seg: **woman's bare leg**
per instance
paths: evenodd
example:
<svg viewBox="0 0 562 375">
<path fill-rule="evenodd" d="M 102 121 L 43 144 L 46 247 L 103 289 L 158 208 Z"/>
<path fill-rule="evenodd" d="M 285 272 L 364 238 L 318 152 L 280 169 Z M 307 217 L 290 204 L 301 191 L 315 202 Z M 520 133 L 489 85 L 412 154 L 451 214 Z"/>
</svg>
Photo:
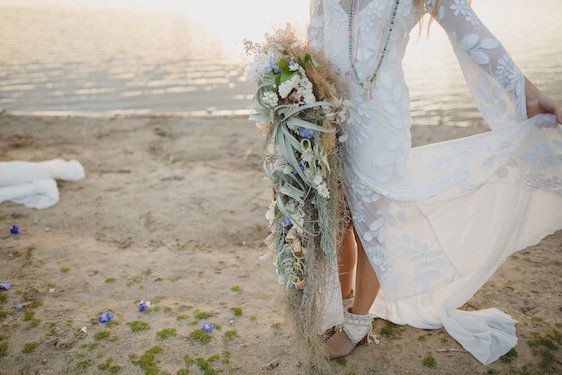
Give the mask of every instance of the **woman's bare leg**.
<svg viewBox="0 0 562 375">
<path fill-rule="evenodd" d="M 353 275 L 355 270 L 357 257 L 357 247 L 352 223 L 351 221 L 344 239 L 342 242 L 342 246 L 338 260 L 339 274 L 342 296 L 343 300 L 351 296 L 352 289 L 355 289 L 353 283 Z"/>
<path fill-rule="evenodd" d="M 367 256 L 365 252 L 357 232 L 353 230 L 357 244 L 358 254 L 356 276 L 356 284 L 354 304 L 351 313 L 363 315 L 368 313 L 380 289 L 380 284 Z"/>
<path fill-rule="evenodd" d="M 353 230 L 358 254 L 357 261 L 355 299 L 351 312 L 355 314 L 366 315 L 371 307 L 380 288 L 380 285 L 375 273 L 366 255 L 360 240 L 355 230 Z M 326 347 L 327 353 L 331 356 L 344 356 L 351 352 L 356 345 L 351 341 L 343 330 L 337 330 L 330 338 L 326 340 Z"/>
</svg>

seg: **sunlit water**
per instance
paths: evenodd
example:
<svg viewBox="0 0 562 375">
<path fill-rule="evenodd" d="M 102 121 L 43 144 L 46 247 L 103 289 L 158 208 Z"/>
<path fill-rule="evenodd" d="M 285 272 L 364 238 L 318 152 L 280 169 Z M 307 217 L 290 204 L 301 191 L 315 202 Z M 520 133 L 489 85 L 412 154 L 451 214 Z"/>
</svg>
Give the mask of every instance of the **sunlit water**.
<svg viewBox="0 0 562 375">
<path fill-rule="evenodd" d="M 308 0 L 286 0 L 282 2 L 267 0 L 208 0 L 204 1 L 170 0 L 57 0 L 0 0 L 0 109 L 24 112 L 62 111 L 105 113 L 115 111 L 159 112 L 222 113 L 238 110 L 248 110 L 255 86 L 245 75 L 246 57 L 243 52 L 242 38 L 260 41 L 264 32 L 288 22 L 295 24 L 303 37 L 308 15 Z M 524 0 L 474 0 L 473 6 L 487 27 L 499 38 L 528 78 L 547 94 L 562 104 L 562 0 L 538 0 L 531 2 Z M 404 63 L 412 104 L 413 124 L 467 125 L 480 119 L 448 40 L 438 24 L 434 24 L 428 41 L 424 36 L 417 40 L 418 29 L 413 30 Z"/>
</svg>

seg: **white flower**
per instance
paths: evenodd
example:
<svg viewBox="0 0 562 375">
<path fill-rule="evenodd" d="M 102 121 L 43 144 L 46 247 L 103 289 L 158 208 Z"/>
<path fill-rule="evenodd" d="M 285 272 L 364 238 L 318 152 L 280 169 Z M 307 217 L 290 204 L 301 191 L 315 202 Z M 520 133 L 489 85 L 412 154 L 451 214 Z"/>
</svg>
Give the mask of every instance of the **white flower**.
<svg viewBox="0 0 562 375">
<path fill-rule="evenodd" d="M 283 82 L 279 87 L 279 96 L 282 98 L 287 98 L 287 97 L 294 88 L 298 85 L 301 78 L 299 74 L 294 74 L 290 79 Z"/>
<path fill-rule="evenodd" d="M 269 107 L 276 107 L 278 104 L 279 99 L 277 94 L 274 92 L 270 91 L 266 91 L 263 95 L 262 100 L 265 105 Z"/>
<path fill-rule="evenodd" d="M 323 178 L 320 172 L 318 171 L 316 171 L 312 180 L 312 183 L 316 186 L 320 185 L 323 181 Z"/>
<path fill-rule="evenodd" d="M 300 68 L 301 68 L 299 64 L 293 61 L 292 60 L 289 64 L 289 70 L 292 71 L 300 70 Z"/>
<path fill-rule="evenodd" d="M 318 184 L 317 190 L 320 195 L 321 196 L 327 199 L 329 198 L 329 191 L 325 182 L 323 181 L 319 186 Z"/>
</svg>

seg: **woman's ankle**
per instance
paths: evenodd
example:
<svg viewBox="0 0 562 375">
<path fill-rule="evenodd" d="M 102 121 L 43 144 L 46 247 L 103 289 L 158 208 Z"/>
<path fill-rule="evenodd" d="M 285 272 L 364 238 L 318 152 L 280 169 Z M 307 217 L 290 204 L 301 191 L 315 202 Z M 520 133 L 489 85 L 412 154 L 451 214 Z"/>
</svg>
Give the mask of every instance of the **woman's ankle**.
<svg viewBox="0 0 562 375">
<path fill-rule="evenodd" d="M 343 300 L 344 299 L 348 299 L 352 297 L 353 297 L 353 289 L 350 289 L 348 292 L 344 293 L 342 293 Z"/>
</svg>

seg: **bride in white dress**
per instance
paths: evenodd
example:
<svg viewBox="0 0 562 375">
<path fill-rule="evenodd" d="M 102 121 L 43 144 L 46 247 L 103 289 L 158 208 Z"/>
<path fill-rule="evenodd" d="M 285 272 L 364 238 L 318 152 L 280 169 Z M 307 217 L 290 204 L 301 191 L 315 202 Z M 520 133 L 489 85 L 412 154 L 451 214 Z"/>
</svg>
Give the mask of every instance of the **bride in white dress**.
<svg viewBox="0 0 562 375">
<path fill-rule="evenodd" d="M 332 289 L 326 307 L 323 329 L 335 328 L 325 344 L 331 358 L 347 355 L 359 343 L 372 340 L 372 318 L 377 317 L 399 324 L 428 329 L 444 327 L 450 335 L 483 364 L 492 363 L 516 345 L 515 320 L 496 308 L 473 311 L 459 310 L 512 253 L 537 243 L 547 235 L 562 228 L 562 113 L 559 106 L 528 81 L 496 38 L 492 35 L 465 0 L 311 0 L 307 39 L 311 46 L 322 51 L 335 68 L 352 86 L 351 124 L 342 157 L 342 164 L 353 221 L 340 261 L 340 267 L 346 268 L 357 257 L 356 284 L 351 286 L 349 277 L 338 273 L 336 264 L 331 279 Z M 475 101 L 490 130 L 477 135 L 415 147 L 411 146 L 409 94 L 401 65 L 410 31 L 428 11 L 447 33 Z"/>
</svg>

